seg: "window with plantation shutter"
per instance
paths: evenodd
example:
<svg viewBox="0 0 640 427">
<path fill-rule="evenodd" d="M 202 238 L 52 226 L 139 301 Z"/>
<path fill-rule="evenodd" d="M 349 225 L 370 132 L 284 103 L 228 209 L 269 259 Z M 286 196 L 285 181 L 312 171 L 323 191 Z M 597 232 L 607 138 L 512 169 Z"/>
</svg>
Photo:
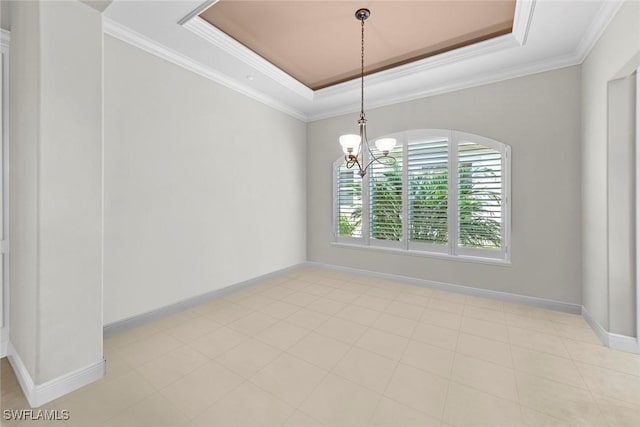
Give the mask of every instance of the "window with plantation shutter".
<svg viewBox="0 0 640 427">
<path fill-rule="evenodd" d="M 370 238 L 377 244 L 390 246 L 384 242 L 401 242 L 403 233 L 402 221 L 403 199 L 402 155 L 402 146 L 397 146 L 388 154 L 396 159 L 396 164 L 390 165 L 374 162 L 371 166 L 368 173 L 369 181 L 369 197 L 370 205 L 369 210 Z"/>
<path fill-rule="evenodd" d="M 449 136 L 434 136 L 430 137 L 418 138 L 408 143 L 408 225 L 409 247 L 413 249 L 427 248 L 427 245 L 432 245 L 431 250 L 445 251 L 448 243 L 448 209 L 449 191 L 448 184 L 449 158 L 448 154 L 449 146 Z"/>
<path fill-rule="evenodd" d="M 506 262 L 510 260 L 509 242 L 510 234 L 510 146 L 484 137 L 455 131 L 434 129 L 407 131 L 387 136 L 396 138 L 398 143 L 391 154 L 397 160 L 393 166 L 374 162 L 363 180 L 354 170 L 346 168 L 343 157 L 334 163 L 334 231 L 336 243 L 340 243 L 407 251 L 413 253 L 462 259 Z"/>
<path fill-rule="evenodd" d="M 342 237 L 353 237 L 358 238 L 362 236 L 362 180 L 356 170 L 347 168 L 345 164 L 341 164 L 336 171 L 336 192 L 337 198 L 336 209 L 336 215 L 338 219 L 338 235 Z"/>
<path fill-rule="evenodd" d="M 460 141 L 458 145 L 458 246 L 465 248 L 500 249 L 502 244 L 502 154 L 497 150 L 474 142 Z"/>
</svg>

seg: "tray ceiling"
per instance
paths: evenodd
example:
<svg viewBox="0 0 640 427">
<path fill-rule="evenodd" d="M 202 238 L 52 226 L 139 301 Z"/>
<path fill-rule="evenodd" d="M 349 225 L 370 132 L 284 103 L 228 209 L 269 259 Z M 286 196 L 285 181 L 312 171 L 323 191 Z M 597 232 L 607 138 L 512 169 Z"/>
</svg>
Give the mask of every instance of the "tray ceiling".
<svg viewBox="0 0 640 427">
<path fill-rule="evenodd" d="M 621 2 L 606 0 L 515 0 L 515 11 L 510 16 L 513 20 L 513 27 L 510 33 L 430 56 L 370 74 L 365 80 L 366 92 L 364 107 L 368 109 L 573 65 L 580 64 L 620 7 Z M 220 0 L 156 0 L 152 1 L 114 0 L 104 12 L 104 28 L 106 33 L 299 119 L 309 121 L 360 111 L 360 81 L 356 78 L 320 89 L 313 90 L 202 18 L 200 14 Z M 365 26 L 366 60 L 370 73 L 374 68 L 374 49 L 389 42 L 392 37 L 382 37 L 381 21 L 387 16 L 397 15 L 394 31 L 404 30 L 419 14 L 400 9 L 401 0 L 351 2 L 347 0 L 335 1 L 290 0 L 282 2 L 267 0 L 249 2 L 238 0 L 237 3 L 250 3 L 251 26 L 268 17 L 262 6 L 276 7 L 277 3 L 316 4 L 316 8 L 306 8 L 307 12 L 295 17 L 296 23 L 316 28 L 316 38 L 333 37 L 332 30 L 318 30 L 316 26 L 318 7 L 345 8 L 344 12 L 334 12 L 351 32 L 337 52 L 324 49 L 311 51 L 322 62 L 345 64 L 357 70 L 359 58 L 359 23 L 352 15 L 358 7 L 371 7 L 372 14 Z M 295 40 L 297 45 L 307 47 L 308 41 L 290 33 L 283 24 L 282 32 Z M 461 2 L 457 0 L 436 1 L 420 0 L 413 4 L 432 3 L 442 6 Z M 429 16 L 434 27 L 444 26 L 444 18 L 435 19 L 435 12 Z M 382 3 L 390 8 L 388 12 L 381 12 L 376 3 Z M 467 9 L 457 17 L 461 19 L 472 13 Z M 496 2 L 514 5 L 511 0 Z M 428 37 L 428 42 L 433 44 L 435 37 Z"/>
<path fill-rule="evenodd" d="M 255 1 L 220 0 L 199 14 L 201 18 L 287 73 L 311 89 L 315 90 L 353 79 L 360 75 L 360 23 L 354 16 L 354 12 L 361 7 L 369 8 L 372 14 L 365 24 L 365 73 L 370 74 L 509 33 L 512 31 L 516 0 L 422 1 Z"/>
</svg>

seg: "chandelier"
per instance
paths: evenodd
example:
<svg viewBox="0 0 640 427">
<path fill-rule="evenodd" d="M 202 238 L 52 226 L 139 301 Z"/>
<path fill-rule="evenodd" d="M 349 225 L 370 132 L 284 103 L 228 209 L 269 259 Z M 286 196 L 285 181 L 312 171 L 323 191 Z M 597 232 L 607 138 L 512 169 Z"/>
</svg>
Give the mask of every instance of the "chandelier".
<svg viewBox="0 0 640 427">
<path fill-rule="evenodd" d="M 359 134 L 346 134 L 339 137 L 339 141 L 345 155 L 346 166 L 350 169 L 357 165 L 359 169 L 359 173 L 361 177 L 365 176 L 368 169 L 374 161 L 386 165 L 392 165 L 396 163 L 396 159 L 388 155 L 396 144 L 396 138 L 382 138 L 375 141 L 375 145 L 380 154 L 376 156 L 371 149 L 367 138 L 365 113 L 364 112 L 364 25 L 365 21 L 370 15 L 370 9 L 363 8 L 356 11 L 355 16 L 361 23 L 361 106 L 360 117 L 358 121 L 359 130 Z M 369 154 L 370 161 L 365 165 L 365 148 Z"/>
</svg>

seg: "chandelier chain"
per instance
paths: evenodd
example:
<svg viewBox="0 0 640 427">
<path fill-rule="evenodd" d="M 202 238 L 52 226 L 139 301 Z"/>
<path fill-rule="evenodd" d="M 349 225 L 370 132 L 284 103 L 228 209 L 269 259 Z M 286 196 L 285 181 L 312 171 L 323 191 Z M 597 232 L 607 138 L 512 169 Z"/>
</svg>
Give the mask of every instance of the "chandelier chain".
<svg viewBox="0 0 640 427">
<path fill-rule="evenodd" d="M 364 22 L 370 15 L 370 10 L 363 8 L 356 11 L 355 16 L 361 23 L 361 107 L 360 118 L 358 121 L 359 131 L 359 135 L 351 134 L 341 136 L 339 140 L 345 154 L 346 167 L 349 169 L 358 166 L 360 178 L 364 178 L 369 167 L 375 162 L 388 166 L 392 165 L 396 163 L 396 158 L 390 154 L 396 143 L 395 138 L 382 138 L 375 142 L 376 146 L 381 153 L 377 157 L 373 152 L 369 143 L 367 135 L 364 105 Z"/>
<path fill-rule="evenodd" d="M 364 110 L 364 24 L 365 19 L 361 19 L 361 108 L 360 119 L 364 119 L 365 115 Z"/>
</svg>

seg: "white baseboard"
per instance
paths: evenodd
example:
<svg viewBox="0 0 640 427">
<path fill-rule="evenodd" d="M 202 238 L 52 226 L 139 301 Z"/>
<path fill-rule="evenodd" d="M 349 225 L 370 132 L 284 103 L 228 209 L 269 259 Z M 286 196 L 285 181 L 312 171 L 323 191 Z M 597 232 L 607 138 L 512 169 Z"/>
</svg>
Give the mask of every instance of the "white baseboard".
<svg viewBox="0 0 640 427">
<path fill-rule="evenodd" d="M 581 313 L 586 322 L 587 322 L 603 345 L 609 346 L 609 334 L 589 313 L 583 305 L 581 308 Z"/>
<path fill-rule="evenodd" d="M 160 319 L 183 310 L 188 309 L 245 288 L 253 286 L 261 282 L 301 268 L 312 267 L 344 272 L 395 281 L 423 287 L 433 288 L 452 292 L 538 307 L 552 310 L 578 314 L 582 313 L 580 305 L 508 293 L 426 280 L 375 272 L 328 264 L 307 261 L 301 263 L 207 293 L 160 308 L 108 324 L 103 327 L 103 336 L 106 338 Z"/>
<path fill-rule="evenodd" d="M 258 284 L 263 281 L 268 280 L 298 269 L 305 266 L 307 263 L 299 263 L 285 268 L 234 284 L 203 294 L 193 297 L 153 310 L 107 324 L 103 326 L 103 337 L 107 338 L 125 332 L 131 329 L 193 307 L 203 304 L 212 300 L 229 294 Z"/>
<path fill-rule="evenodd" d="M 609 332 L 598 323 L 588 312 L 584 307 L 580 305 L 514 294 L 458 285 L 381 273 L 316 262 L 307 262 L 302 265 L 339 271 L 407 283 L 419 286 L 434 288 L 452 292 L 498 300 L 508 302 L 529 305 L 547 309 L 582 315 L 603 344 L 612 349 L 636 354 L 640 354 L 640 342 L 639 338 Z"/>
<path fill-rule="evenodd" d="M 9 341 L 8 346 L 8 358 L 27 400 L 32 408 L 36 408 L 78 389 L 105 376 L 105 361 L 103 360 L 71 372 L 41 384 L 36 385 L 19 355 Z"/>
<path fill-rule="evenodd" d="M 613 333 L 609 333 L 609 347 L 616 350 L 637 354 L 640 354 L 640 342 L 637 338 Z"/>
<path fill-rule="evenodd" d="M 582 307 L 582 317 L 586 320 L 602 343 L 604 345 L 610 348 L 617 350 L 636 354 L 640 354 L 640 342 L 638 338 L 609 332 L 593 318 L 583 305 Z"/>
<path fill-rule="evenodd" d="M 0 358 L 6 357 L 8 353 L 9 332 L 8 328 L 4 327 L 6 328 L 0 328 Z"/>
<path fill-rule="evenodd" d="M 581 305 L 552 300 L 478 288 L 474 287 L 427 280 L 357 269 L 353 268 L 317 262 L 305 262 L 301 266 L 315 267 L 361 275 L 404 283 L 411 284 L 417 286 L 438 289 L 450 292 L 480 297 L 518 304 L 522 304 L 551 310 L 560 311 L 576 314 L 581 314 Z"/>
<path fill-rule="evenodd" d="M 352 268 L 315 262 L 307 261 L 254 278 L 219 289 L 147 312 L 104 325 L 103 330 L 103 336 L 107 338 L 145 324 L 224 296 L 230 293 L 253 286 L 261 282 L 301 268 L 312 267 L 345 272 L 400 282 L 419 286 L 439 289 L 452 292 L 538 307 L 552 310 L 581 314 L 581 306 L 579 305 L 508 293 L 426 280 L 356 269 Z"/>
</svg>

